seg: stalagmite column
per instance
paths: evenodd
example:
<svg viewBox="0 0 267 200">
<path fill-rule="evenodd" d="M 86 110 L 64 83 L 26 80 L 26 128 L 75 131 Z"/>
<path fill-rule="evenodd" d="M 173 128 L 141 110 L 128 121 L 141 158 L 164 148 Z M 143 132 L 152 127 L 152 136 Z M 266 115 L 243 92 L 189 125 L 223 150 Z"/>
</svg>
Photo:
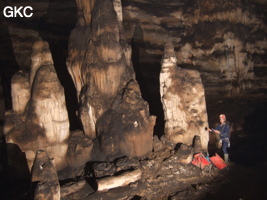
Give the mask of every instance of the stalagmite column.
<svg viewBox="0 0 267 200">
<path fill-rule="evenodd" d="M 120 0 L 103 0 L 101 1 L 95 1 L 93 6 L 84 5 L 80 4 L 80 10 L 86 10 L 91 9 L 91 21 L 89 26 L 88 23 L 78 23 L 82 21 L 78 19 L 77 27 L 72 31 L 69 42 L 69 56 L 67 62 L 68 70 L 72 77 L 77 90 L 77 94 L 80 104 L 79 113 L 83 126 L 84 133 L 95 142 L 91 156 L 93 160 L 97 159 L 104 160 L 109 156 L 114 157 L 123 155 L 134 156 L 140 156 L 144 155 L 152 150 L 153 132 L 153 128 L 155 124 L 155 117 L 149 115 L 148 105 L 142 98 L 138 84 L 135 80 L 135 75 L 131 61 L 131 48 L 126 41 L 122 24 L 122 8 Z"/>
<path fill-rule="evenodd" d="M 20 71 L 13 76 L 11 82 L 11 87 L 12 103 L 13 111 L 17 113 L 23 113 L 26 108 L 26 107 L 31 95 L 31 88 L 28 79 L 27 75 Z"/>
<path fill-rule="evenodd" d="M 121 5 L 120 1 L 115 1 L 113 6 L 112 0 L 105 0 L 103 1 L 96 1 L 92 7 L 91 14 L 93 16 L 90 25 L 85 24 L 81 26 L 77 26 L 72 32 L 69 43 L 69 57 L 67 63 L 68 69 L 72 77 L 77 90 L 78 97 L 81 104 L 80 111 L 80 117 L 83 124 L 85 134 L 89 136 L 92 140 L 96 138 L 96 133 L 95 126 L 97 121 L 108 108 L 110 106 L 118 92 L 135 76 L 131 64 L 130 49 L 123 36 Z M 86 45 L 77 45 L 82 40 L 84 40 Z M 85 9 L 83 4 L 83 10 L 88 10 L 88 4 Z M 114 6 L 116 6 L 116 11 L 115 13 Z"/>
<path fill-rule="evenodd" d="M 34 199 L 37 200 L 60 200 L 60 187 L 58 179 L 57 170 L 56 172 L 55 164 L 53 159 L 49 158 L 47 152 L 43 151 L 39 150 L 41 151 L 37 151 L 36 155 L 32 169 L 32 182 L 38 183 L 37 184 L 34 194 Z"/>
<path fill-rule="evenodd" d="M 160 94 L 164 112 L 165 126 L 165 130 L 164 130 L 166 138 L 176 143 L 192 144 L 194 136 L 197 135 L 201 137 L 202 148 L 206 150 L 209 137 L 205 127 L 208 127 L 207 118 L 205 97 L 203 85 L 200 76 L 198 72 L 194 70 L 190 70 L 180 69 L 176 64 L 177 60 L 172 43 L 169 40 L 166 44 L 164 54 L 162 61 L 162 68 L 160 74 Z"/>
<path fill-rule="evenodd" d="M 30 76 L 30 85 L 32 86 L 37 70 L 43 65 L 53 65 L 53 61 L 51 53 L 49 48 L 49 44 L 46 42 L 39 41 L 34 43 L 32 49 L 33 49 L 31 57 Z"/>
<path fill-rule="evenodd" d="M 91 13 L 93 9 L 95 2 L 95 0 L 76 0 L 78 13 L 78 19 L 81 19 L 82 18 L 84 22 L 83 24 L 88 25 L 90 25 L 92 16 Z M 79 20 L 78 21 L 79 23 Z"/>
<path fill-rule="evenodd" d="M 64 90 L 57 77 L 49 47 L 47 42 L 39 41 L 33 45 L 33 47 L 31 71 L 29 75 L 19 71 L 12 79 L 12 92 L 13 112 L 10 111 L 6 113 L 6 120 L 4 130 L 7 143 L 13 143 L 18 145 L 23 152 L 25 152 L 29 168 L 30 170 L 35 157 L 36 150 L 46 150 L 50 158 L 55 158 L 55 163 L 57 170 L 59 170 L 67 166 L 66 158 L 67 148 L 67 140 L 69 136 L 69 123 L 68 114 L 66 108 Z"/>
</svg>

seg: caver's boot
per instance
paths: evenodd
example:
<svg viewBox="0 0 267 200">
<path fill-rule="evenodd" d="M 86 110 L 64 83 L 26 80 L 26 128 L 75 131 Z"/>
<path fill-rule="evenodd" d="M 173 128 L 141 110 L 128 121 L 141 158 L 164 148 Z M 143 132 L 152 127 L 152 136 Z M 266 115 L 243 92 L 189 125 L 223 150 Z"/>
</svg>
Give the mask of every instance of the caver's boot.
<svg viewBox="0 0 267 200">
<path fill-rule="evenodd" d="M 229 164 L 229 154 L 224 154 L 224 159 L 225 163 Z"/>
</svg>

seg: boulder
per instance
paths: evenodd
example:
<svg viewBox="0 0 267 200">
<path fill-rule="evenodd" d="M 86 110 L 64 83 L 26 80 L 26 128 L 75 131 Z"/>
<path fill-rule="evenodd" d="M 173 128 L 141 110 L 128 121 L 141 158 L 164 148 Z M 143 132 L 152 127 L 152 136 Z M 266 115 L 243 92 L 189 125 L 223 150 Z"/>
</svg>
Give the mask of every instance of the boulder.
<svg viewBox="0 0 267 200">
<path fill-rule="evenodd" d="M 134 80 L 127 84 L 127 87 L 123 90 L 122 95 L 118 94 L 118 101 L 114 102 L 112 108 L 105 112 L 103 116 L 99 120 L 96 128 L 98 137 L 101 145 L 101 149 L 105 154 L 106 156 L 111 155 L 122 155 L 132 157 L 138 157 L 143 156 L 148 153 L 152 151 L 153 145 L 153 129 L 156 121 L 156 117 L 149 114 L 149 110 L 147 102 L 142 99 L 138 83 Z"/>
<path fill-rule="evenodd" d="M 181 144 L 179 149 L 178 150 L 176 154 L 177 155 L 177 159 L 179 163 L 187 165 L 188 164 L 190 164 L 193 158 L 193 150 L 192 146 L 184 145 L 186 144 Z"/>
<path fill-rule="evenodd" d="M 81 131 L 79 130 L 77 130 L 72 132 L 68 142 L 67 159 L 68 166 L 75 169 L 83 166 L 87 163 L 86 162 L 90 161 L 92 156 L 91 154 L 93 147 L 93 141 L 86 135 Z"/>
</svg>

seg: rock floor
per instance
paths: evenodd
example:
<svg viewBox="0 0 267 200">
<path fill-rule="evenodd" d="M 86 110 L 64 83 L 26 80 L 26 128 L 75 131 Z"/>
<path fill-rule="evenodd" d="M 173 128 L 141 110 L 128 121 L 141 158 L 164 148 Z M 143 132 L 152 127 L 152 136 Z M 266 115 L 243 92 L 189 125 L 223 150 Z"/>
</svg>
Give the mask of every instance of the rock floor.
<svg viewBox="0 0 267 200">
<path fill-rule="evenodd" d="M 141 180 L 125 187 L 117 188 L 104 192 L 96 192 L 88 183 L 79 191 L 73 194 L 66 196 L 63 200 L 72 199 L 121 199 L 129 200 L 148 199 L 159 200 L 163 199 L 180 200 L 180 199 L 187 200 L 203 200 L 207 199 L 216 200 L 225 199 L 242 200 L 267 199 L 267 171 L 267 162 L 253 167 L 248 167 L 232 162 L 229 166 L 222 170 L 219 170 L 215 168 L 209 173 L 205 173 L 198 168 L 191 164 L 187 165 L 183 165 L 176 163 L 173 155 L 163 162 L 159 169 L 148 169 L 151 171 L 143 171 L 143 176 Z"/>
</svg>

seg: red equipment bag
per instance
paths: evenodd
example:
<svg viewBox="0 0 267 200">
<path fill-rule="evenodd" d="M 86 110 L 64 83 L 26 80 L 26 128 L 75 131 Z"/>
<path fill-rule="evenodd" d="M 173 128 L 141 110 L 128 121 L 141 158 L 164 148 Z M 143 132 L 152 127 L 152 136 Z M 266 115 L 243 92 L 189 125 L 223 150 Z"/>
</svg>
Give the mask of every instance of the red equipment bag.
<svg viewBox="0 0 267 200">
<path fill-rule="evenodd" d="M 210 157 L 210 159 L 213 165 L 214 165 L 220 170 L 224 169 L 227 165 L 225 163 L 221 157 L 216 153 L 215 152 L 215 156 Z"/>
<path fill-rule="evenodd" d="M 191 163 L 198 167 L 199 167 L 203 170 L 207 165 L 210 165 L 210 163 L 205 157 L 202 153 L 197 153 L 199 154 L 195 154 L 194 157 L 193 161 Z"/>
</svg>

